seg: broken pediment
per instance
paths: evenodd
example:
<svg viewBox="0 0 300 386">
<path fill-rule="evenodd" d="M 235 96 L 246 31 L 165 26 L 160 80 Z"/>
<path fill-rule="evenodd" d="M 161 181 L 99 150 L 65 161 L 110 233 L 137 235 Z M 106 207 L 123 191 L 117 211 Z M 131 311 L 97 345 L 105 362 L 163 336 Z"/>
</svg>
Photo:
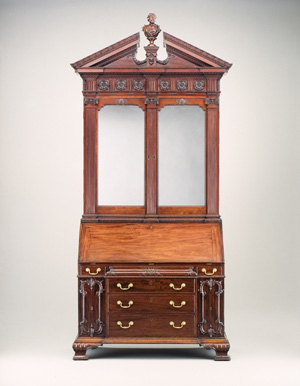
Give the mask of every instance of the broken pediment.
<svg viewBox="0 0 300 386">
<path fill-rule="evenodd" d="M 227 72 L 231 64 L 194 46 L 183 41 L 165 32 L 163 34 L 164 45 L 169 56 L 163 61 L 157 58 L 157 52 L 159 48 L 154 43 L 160 31 L 160 27 L 155 22 L 155 14 L 149 14 L 148 18 L 149 24 L 144 26 L 143 31 L 150 44 L 144 47 L 146 52 L 146 56 L 144 60 L 140 60 L 136 59 L 136 53 L 139 46 L 139 33 L 134 34 L 112 45 L 82 59 L 70 65 L 78 72 L 81 72 L 94 69 L 107 68 L 124 68 L 128 69 L 132 68 L 136 69 L 151 68 L 164 68 L 173 69 L 184 68 L 204 69 L 218 70 L 220 72 Z"/>
</svg>

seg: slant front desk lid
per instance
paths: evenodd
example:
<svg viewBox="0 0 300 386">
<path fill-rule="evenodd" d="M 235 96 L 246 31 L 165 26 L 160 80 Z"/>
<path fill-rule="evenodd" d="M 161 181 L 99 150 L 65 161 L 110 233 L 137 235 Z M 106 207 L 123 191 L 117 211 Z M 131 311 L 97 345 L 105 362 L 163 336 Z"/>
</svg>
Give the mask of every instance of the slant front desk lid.
<svg viewBox="0 0 300 386">
<path fill-rule="evenodd" d="M 79 252 L 79 262 L 134 263 L 166 263 L 171 261 L 175 263 L 191 262 L 195 263 L 200 262 L 223 262 L 223 253 L 221 229 L 220 224 L 184 224 L 180 223 L 174 224 L 167 224 L 82 224 L 80 233 Z"/>
</svg>

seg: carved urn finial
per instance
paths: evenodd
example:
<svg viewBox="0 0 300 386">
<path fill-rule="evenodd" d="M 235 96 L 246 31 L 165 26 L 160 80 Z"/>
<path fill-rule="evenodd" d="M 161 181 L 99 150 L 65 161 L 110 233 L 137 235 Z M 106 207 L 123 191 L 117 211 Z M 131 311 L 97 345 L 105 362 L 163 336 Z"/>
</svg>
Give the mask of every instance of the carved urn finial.
<svg viewBox="0 0 300 386">
<path fill-rule="evenodd" d="M 149 24 L 144 26 L 142 29 L 145 35 L 149 42 L 149 46 L 154 46 L 154 42 L 157 38 L 157 37 L 161 30 L 159 25 L 155 24 L 156 16 L 154 13 L 150 13 L 147 18 Z"/>
</svg>

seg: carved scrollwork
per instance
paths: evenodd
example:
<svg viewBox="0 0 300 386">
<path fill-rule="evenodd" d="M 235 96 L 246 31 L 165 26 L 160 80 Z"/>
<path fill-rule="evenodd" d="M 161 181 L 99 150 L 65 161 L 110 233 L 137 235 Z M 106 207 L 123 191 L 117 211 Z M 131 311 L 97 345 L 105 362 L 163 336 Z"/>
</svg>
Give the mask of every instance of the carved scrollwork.
<svg viewBox="0 0 300 386">
<path fill-rule="evenodd" d="M 219 103 L 219 98 L 206 98 L 205 100 L 205 104 L 207 105 L 212 104 L 218 105 Z"/>
<path fill-rule="evenodd" d="M 79 323 L 79 331 L 80 335 L 88 334 L 90 337 L 94 337 L 94 335 L 98 335 L 102 333 L 104 325 L 104 323 L 101 319 L 101 295 L 104 291 L 103 280 L 99 280 L 92 278 L 84 280 L 80 280 L 79 292 L 81 295 L 81 299 L 82 315 L 81 319 Z M 97 328 L 91 323 L 87 330 L 85 326 L 87 325 L 88 321 L 86 317 L 86 297 L 88 293 L 85 288 L 87 285 L 91 291 L 92 291 L 95 286 L 98 286 L 98 290 L 96 293 L 98 300 L 98 317 L 96 321 Z"/>
<path fill-rule="evenodd" d="M 157 269 L 153 268 L 149 268 L 145 269 L 142 273 L 141 276 L 148 276 L 146 275 L 153 276 L 161 276 L 161 274 Z"/>
<path fill-rule="evenodd" d="M 122 99 L 117 99 L 116 102 L 116 104 L 121 105 L 126 105 L 127 103 L 127 99 L 120 98 Z"/>
<path fill-rule="evenodd" d="M 146 105 L 150 104 L 157 105 L 159 104 L 159 99 L 154 97 L 148 97 L 146 98 L 145 99 L 145 103 Z"/>
<path fill-rule="evenodd" d="M 159 82 L 159 86 L 162 91 L 165 91 L 169 90 L 170 86 L 170 81 L 168 80 L 162 80 Z"/>
<path fill-rule="evenodd" d="M 176 86 L 177 90 L 182 91 L 186 90 L 187 88 L 187 84 L 188 84 L 186 80 L 179 80 L 176 82 Z"/>
<path fill-rule="evenodd" d="M 99 83 L 99 89 L 103 91 L 105 91 L 109 90 L 109 81 L 107 80 L 100 80 Z"/>
<path fill-rule="evenodd" d="M 185 99 L 181 98 L 182 99 L 178 99 L 176 100 L 177 104 L 181 105 L 185 105 L 189 102 Z"/>
<path fill-rule="evenodd" d="M 141 90 L 144 88 L 144 82 L 140 80 L 134 80 L 133 83 L 133 89 L 140 91 Z"/>
<path fill-rule="evenodd" d="M 98 99 L 96 98 L 91 98 L 85 97 L 84 99 L 84 103 L 85 105 L 90 104 L 97 105 L 98 103 Z"/>
<path fill-rule="evenodd" d="M 120 79 L 116 81 L 115 85 L 116 89 L 120 90 L 121 91 L 125 90 L 127 86 L 127 81 L 125 80 L 120 80 Z"/>
<path fill-rule="evenodd" d="M 202 91 L 204 89 L 204 85 L 205 85 L 204 81 L 200 80 L 195 80 L 193 83 L 194 89 L 197 91 Z"/>
<path fill-rule="evenodd" d="M 199 290 L 201 298 L 201 320 L 199 324 L 200 332 L 204 335 L 208 335 L 210 338 L 216 335 L 221 335 L 224 327 L 224 323 L 220 320 L 221 312 L 221 301 L 220 297 L 224 290 L 222 286 L 222 281 L 210 278 L 204 281 L 200 281 L 200 286 Z M 209 326 L 204 316 L 205 314 L 205 297 L 207 294 L 204 289 L 206 285 L 210 292 L 212 291 L 214 287 L 218 287 L 215 291 L 215 295 L 217 298 L 217 318 L 215 321 L 217 328 L 215 330 L 210 322 Z M 204 328 L 208 325 L 207 329 Z"/>
</svg>

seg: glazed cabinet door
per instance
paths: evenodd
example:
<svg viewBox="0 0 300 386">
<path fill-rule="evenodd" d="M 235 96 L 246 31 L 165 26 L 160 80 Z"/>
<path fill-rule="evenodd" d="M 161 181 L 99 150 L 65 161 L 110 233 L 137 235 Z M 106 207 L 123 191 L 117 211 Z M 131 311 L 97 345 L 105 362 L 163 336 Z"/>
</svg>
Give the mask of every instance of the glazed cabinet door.
<svg viewBox="0 0 300 386">
<path fill-rule="evenodd" d="M 224 336 L 224 279 L 214 279 L 210 278 L 208 279 L 200 279 L 199 284 L 199 322 L 198 324 L 199 328 L 200 336 L 207 336 L 211 338 L 217 336 Z"/>
<path fill-rule="evenodd" d="M 103 335 L 104 331 L 104 304 L 105 300 L 104 291 L 104 279 L 100 278 L 88 278 L 86 279 L 79 279 L 79 336 L 85 336 L 94 337 L 98 336 Z"/>
</svg>

